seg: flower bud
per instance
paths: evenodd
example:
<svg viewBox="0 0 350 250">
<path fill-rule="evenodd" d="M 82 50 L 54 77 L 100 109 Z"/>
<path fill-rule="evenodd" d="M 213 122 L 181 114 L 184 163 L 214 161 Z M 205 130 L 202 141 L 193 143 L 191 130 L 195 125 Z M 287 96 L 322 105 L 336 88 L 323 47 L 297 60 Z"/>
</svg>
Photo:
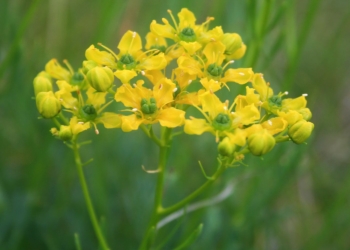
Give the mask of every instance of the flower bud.
<svg viewBox="0 0 350 250">
<path fill-rule="evenodd" d="M 47 118 L 52 118 L 56 116 L 60 111 L 61 109 L 61 105 L 59 100 L 57 99 L 52 91 L 47 91 L 49 92 L 40 92 L 36 97 L 36 102 L 37 108 L 42 117 Z"/>
<path fill-rule="evenodd" d="M 70 126 L 67 126 L 61 125 L 60 128 L 58 135 L 60 139 L 64 140 L 62 141 L 67 141 L 72 139 L 73 135 L 72 130 Z"/>
<path fill-rule="evenodd" d="M 226 46 L 225 54 L 230 55 L 234 54 L 237 50 L 241 48 L 242 44 L 242 40 L 240 36 L 238 34 L 234 33 L 225 33 L 222 38 L 221 42 Z"/>
<path fill-rule="evenodd" d="M 275 145 L 275 138 L 265 129 L 261 130 L 261 131 L 254 133 L 248 137 L 248 147 L 250 151 L 253 155 L 260 156 L 265 154 L 269 152 Z"/>
<path fill-rule="evenodd" d="M 36 97 L 38 93 L 43 92 L 52 91 L 52 83 L 51 78 L 49 74 L 45 72 L 40 72 L 34 79 L 33 83 L 35 95 Z"/>
<path fill-rule="evenodd" d="M 224 156 L 228 156 L 232 155 L 232 154 L 235 150 L 236 146 L 232 143 L 228 137 L 226 137 L 219 143 L 218 148 L 218 150 L 220 154 Z"/>
<path fill-rule="evenodd" d="M 288 132 L 289 137 L 291 138 L 294 143 L 300 144 L 307 140 L 310 136 L 314 127 L 314 124 L 310 122 L 308 122 L 304 120 L 300 120 L 291 126 Z"/>
<path fill-rule="evenodd" d="M 112 85 L 114 80 L 114 75 L 112 71 L 112 70 L 107 67 L 104 67 L 98 66 L 93 68 L 87 73 L 87 77 L 88 81 L 92 87 L 96 90 L 100 92 L 104 92 L 108 90 Z"/>
<path fill-rule="evenodd" d="M 247 47 L 246 45 L 242 43 L 242 44 L 241 48 L 240 48 L 234 52 L 234 53 L 227 57 L 228 60 L 237 60 L 243 57 L 245 54 Z"/>
</svg>

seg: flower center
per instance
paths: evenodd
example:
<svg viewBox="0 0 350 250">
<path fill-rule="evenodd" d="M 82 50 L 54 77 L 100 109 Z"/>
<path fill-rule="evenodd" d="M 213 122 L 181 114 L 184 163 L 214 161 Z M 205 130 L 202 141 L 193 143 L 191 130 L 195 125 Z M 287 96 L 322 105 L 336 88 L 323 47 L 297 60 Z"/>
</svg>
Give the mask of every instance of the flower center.
<svg viewBox="0 0 350 250">
<path fill-rule="evenodd" d="M 281 108 L 282 104 L 282 99 L 280 95 L 275 95 L 273 96 L 268 99 L 268 103 L 270 107 L 277 108 Z"/>
<path fill-rule="evenodd" d="M 193 29 L 189 27 L 186 27 L 188 28 L 184 28 L 180 33 L 179 36 L 182 41 L 188 42 L 192 42 L 196 41 L 196 35 Z"/>
<path fill-rule="evenodd" d="M 72 77 L 70 83 L 73 85 L 80 85 L 84 80 L 84 75 L 79 72 L 75 72 Z"/>
<path fill-rule="evenodd" d="M 129 54 L 124 54 L 126 55 L 122 55 L 120 59 L 117 63 L 117 65 L 118 69 L 123 70 L 123 69 L 127 69 L 129 70 L 135 68 L 136 64 L 136 63 L 133 57 Z"/>
<path fill-rule="evenodd" d="M 142 98 L 141 101 L 141 110 L 144 114 L 149 115 L 154 114 L 157 110 L 156 101 L 153 97 L 148 100 L 146 98 Z"/>
<path fill-rule="evenodd" d="M 214 128 L 218 130 L 225 130 L 230 128 L 231 126 L 231 121 L 230 117 L 226 114 L 222 113 L 219 113 L 214 120 L 213 123 Z"/>
<path fill-rule="evenodd" d="M 89 104 L 82 107 L 79 112 L 81 117 L 83 120 L 85 122 L 93 120 L 97 117 L 97 113 L 96 110 L 93 105 Z"/>
<path fill-rule="evenodd" d="M 208 65 L 207 71 L 210 75 L 214 77 L 218 77 L 222 75 L 223 71 L 223 68 L 215 63 Z"/>
</svg>

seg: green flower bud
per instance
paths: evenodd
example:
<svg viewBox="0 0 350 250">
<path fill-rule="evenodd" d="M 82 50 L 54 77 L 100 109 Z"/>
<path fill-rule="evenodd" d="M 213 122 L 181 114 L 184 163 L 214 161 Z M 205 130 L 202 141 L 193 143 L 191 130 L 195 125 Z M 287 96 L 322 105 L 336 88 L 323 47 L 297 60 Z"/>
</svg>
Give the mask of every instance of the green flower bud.
<svg viewBox="0 0 350 250">
<path fill-rule="evenodd" d="M 60 111 L 61 109 L 61 105 L 59 100 L 57 99 L 52 91 L 47 91 L 49 92 L 40 92 L 36 97 L 36 102 L 37 108 L 42 117 L 47 118 L 52 118 L 56 116 Z"/>
<path fill-rule="evenodd" d="M 70 83 L 73 85 L 77 85 L 81 86 L 84 81 L 84 76 L 83 74 L 79 72 L 75 72 L 72 76 Z"/>
<path fill-rule="evenodd" d="M 112 85 L 114 80 L 114 76 L 112 70 L 107 67 L 105 67 L 97 66 L 93 68 L 87 73 L 87 79 L 90 84 L 94 89 L 98 91 L 103 92 L 107 91 Z"/>
<path fill-rule="evenodd" d="M 261 130 L 261 131 L 254 133 L 248 137 L 248 147 L 250 151 L 253 155 L 260 156 L 265 154 L 269 152 L 275 145 L 275 138 L 265 129 Z"/>
<path fill-rule="evenodd" d="M 40 72 L 34 79 L 33 83 L 35 95 L 36 97 L 39 92 L 45 92 L 52 91 L 52 82 L 51 78 L 49 74 L 45 72 Z"/>
<path fill-rule="evenodd" d="M 242 47 L 242 40 L 240 36 L 238 34 L 234 33 L 225 33 L 222 38 L 221 42 L 226 46 L 225 54 L 227 55 L 231 55 L 235 53 L 236 51 Z"/>
<path fill-rule="evenodd" d="M 313 130 L 314 126 L 314 124 L 305 120 L 301 120 L 293 124 L 289 129 L 288 134 L 294 143 L 301 144 L 309 138 Z"/>
<path fill-rule="evenodd" d="M 58 135 L 60 139 L 62 139 L 64 141 L 68 141 L 72 139 L 73 135 L 72 130 L 70 126 L 67 126 L 61 125 L 60 128 Z"/>
<path fill-rule="evenodd" d="M 312 114 L 310 110 L 311 109 L 305 108 L 303 108 L 297 111 L 303 116 L 304 120 L 308 121 L 312 118 Z"/>
<path fill-rule="evenodd" d="M 231 143 L 230 139 L 227 137 L 226 137 L 219 143 L 218 148 L 219 153 L 223 156 L 230 156 L 235 151 L 236 147 L 233 143 Z"/>
<path fill-rule="evenodd" d="M 95 62 L 91 60 L 86 60 L 84 61 L 83 62 L 83 67 L 82 69 L 84 74 L 86 74 L 93 68 L 99 65 Z"/>
</svg>

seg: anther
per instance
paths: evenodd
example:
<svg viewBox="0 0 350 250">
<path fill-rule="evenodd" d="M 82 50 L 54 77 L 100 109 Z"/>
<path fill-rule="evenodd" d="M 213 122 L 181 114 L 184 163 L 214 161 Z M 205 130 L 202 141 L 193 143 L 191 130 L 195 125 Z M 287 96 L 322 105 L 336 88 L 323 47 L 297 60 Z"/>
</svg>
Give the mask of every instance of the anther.
<svg viewBox="0 0 350 250">
<path fill-rule="evenodd" d="M 133 108 L 132 111 L 135 112 L 139 110 L 137 108 Z"/>
<path fill-rule="evenodd" d="M 240 75 L 244 76 L 245 74 L 241 72 L 239 72 L 239 76 Z"/>
<path fill-rule="evenodd" d="M 193 81 L 191 80 L 189 80 L 188 83 L 189 84 Z"/>
<path fill-rule="evenodd" d="M 141 73 L 144 77 L 145 73 L 144 70 L 143 72 L 142 70 Z"/>
<path fill-rule="evenodd" d="M 135 87 L 136 89 L 137 86 L 134 82 L 133 87 Z"/>
<path fill-rule="evenodd" d="M 159 87 L 159 89 L 162 89 L 163 88 L 163 84 L 160 84 Z"/>
<path fill-rule="evenodd" d="M 97 129 L 95 129 L 96 136 L 97 135 L 99 134 L 99 130 Z"/>
<path fill-rule="evenodd" d="M 133 32 L 133 33 L 132 37 L 135 38 L 136 36 L 136 32 Z"/>
<path fill-rule="evenodd" d="M 285 91 L 284 94 L 287 95 L 290 93 L 287 91 Z"/>
<path fill-rule="evenodd" d="M 267 121 L 270 126 L 272 126 L 272 122 L 273 121 L 269 120 Z"/>
<path fill-rule="evenodd" d="M 178 89 L 179 88 L 174 88 L 173 90 L 174 94 Z"/>
<path fill-rule="evenodd" d="M 305 93 L 301 95 L 305 97 L 309 95 Z"/>
<path fill-rule="evenodd" d="M 231 64 L 235 62 L 236 61 L 232 60 L 228 62 Z"/>
<path fill-rule="evenodd" d="M 85 123 L 83 122 L 78 122 L 78 124 L 83 125 Z"/>
</svg>

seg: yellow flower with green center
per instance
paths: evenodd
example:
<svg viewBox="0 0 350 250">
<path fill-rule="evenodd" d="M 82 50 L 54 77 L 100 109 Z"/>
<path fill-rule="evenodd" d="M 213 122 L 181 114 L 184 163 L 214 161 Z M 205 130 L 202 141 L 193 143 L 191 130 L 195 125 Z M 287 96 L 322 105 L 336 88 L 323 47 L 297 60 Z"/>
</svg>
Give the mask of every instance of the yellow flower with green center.
<svg viewBox="0 0 350 250">
<path fill-rule="evenodd" d="M 245 84 L 250 81 L 254 73 L 251 68 L 227 69 L 225 72 L 226 67 L 234 61 L 230 61 L 222 66 L 223 62 L 225 58 L 224 51 L 225 53 L 225 46 L 220 42 L 209 42 L 203 50 L 203 54 L 205 57 L 205 61 L 199 57 L 196 58 L 186 55 L 179 57 L 177 63 L 178 61 L 179 68 L 183 70 L 184 72 L 202 79 L 212 80 L 218 82 L 220 87 L 223 83 L 225 86 L 227 82 L 235 82 L 239 84 Z"/>
<path fill-rule="evenodd" d="M 158 122 L 163 126 L 171 128 L 181 126 L 184 122 L 184 118 L 185 112 L 170 106 L 173 101 L 173 93 L 176 85 L 168 79 L 165 78 L 153 86 L 153 90 L 143 87 L 144 82 L 140 79 L 133 87 L 129 84 L 125 84 L 118 88 L 114 99 L 123 103 L 126 107 L 130 107 L 132 114 L 127 116 L 122 116 L 122 123 L 121 127 L 124 132 L 128 132 L 133 130 L 137 130 L 141 124 L 153 124 Z"/>
<path fill-rule="evenodd" d="M 171 39 L 182 46 L 190 55 L 194 54 L 197 51 L 202 47 L 200 40 L 201 33 L 205 28 L 205 26 L 214 18 L 208 18 L 206 22 L 201 25 L 196 25 L 196 18 L 193 13 L 186 8 L 183 8 L 178 14 L 179 22 L 176 21 L 170 10 L 168 11 L 174 24 L 174 26 L 171 25 L 167 19 L 163 18 L 162 21 L 165 24 L 158 24 L 154 19 L 150 26 L 150 31 L 158 36 L 167 38 Z"/>
<path fill-rule="evenodd" d="M 67 67 L 67 69 L 61 66 L 57 60 L 56 59 L 52 59 L 46 64 L 45 69 L 45 71 L 53 78 L 57 79 L 58 80 L 64 80 L 74 87 L 75 90 L 80 89 L 86 88 L 86 84 L 84 75 L 79 71 L 74 72 L 73 68 L 71 66 L 67 60 L 63 61 Z"/>
<path fill-rule="evenodd" d="M 194 134 L 199 135 L 205 132 L 210 132 L 215 135 L 217 141 L 221 138 L 226 136 L 230 133 L 234 133 L 235 129 L 243 127 L 243 125 L 249 125 L 255 123 L 260 117 L 260 113 L 254 104 L 248 105 L 234 112 L 232 110 L 234 106 L 228 107 L 228 101 L 222 103 L 219 99 L 214 93 L 206 92 L 199 96 L 202 106 L 202 108 L 197 107 L 201 112 L 206 119 L 201 119 L 190 117 L 190 119 L 186 120 L 184 129 L 185 133 L 190 134 Z"/>
</svg>

